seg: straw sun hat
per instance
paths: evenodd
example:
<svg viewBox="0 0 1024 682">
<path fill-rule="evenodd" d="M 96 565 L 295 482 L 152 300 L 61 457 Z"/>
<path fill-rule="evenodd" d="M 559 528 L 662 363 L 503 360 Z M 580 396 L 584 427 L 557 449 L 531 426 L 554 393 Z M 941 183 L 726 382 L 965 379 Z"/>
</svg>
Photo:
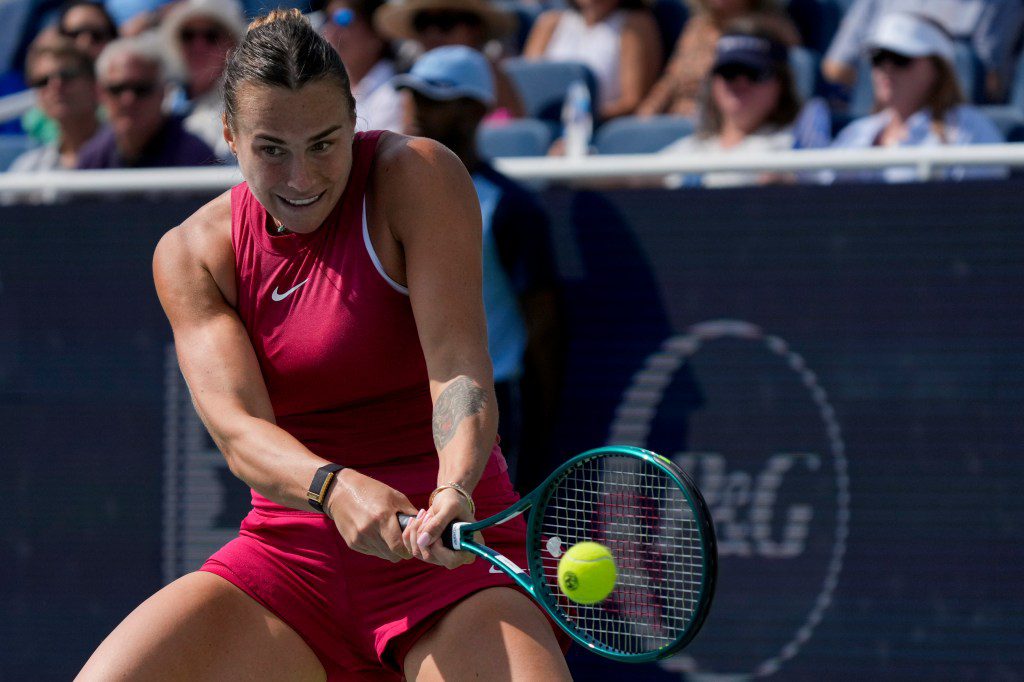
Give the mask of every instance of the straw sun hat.
<svg viewBox="0 0 1024 682">
<path fill-rule="evenodd" d="M 487 40 L 500 38 L 515 30 L 517 26 L 517 21 L 514 15 L 496 7 L 486 0 L 389 0 L 374 13 L 374 24 L 380 33 L 392 39 L 415 39 L 416 35 L 413 25 L 413 19 L 419 11 L 442 11 L 463 12 L 478 15 L 481 19 Z"/>
</svg>

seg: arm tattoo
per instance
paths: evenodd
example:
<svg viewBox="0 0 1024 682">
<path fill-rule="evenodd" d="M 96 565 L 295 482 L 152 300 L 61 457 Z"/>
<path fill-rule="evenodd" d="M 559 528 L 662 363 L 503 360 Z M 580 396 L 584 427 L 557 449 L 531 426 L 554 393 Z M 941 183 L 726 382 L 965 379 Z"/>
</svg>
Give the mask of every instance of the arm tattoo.
<svg viewBox="0 0 1024 682">
<path fill-rule="evenodd" d="M 459 425 L 464 418 L 473 416 L 481 412 L 487 401 L 487 393 L 466 376 L 460 376 L 451 383 L 439 396 L 433 411 L 432 425 L 434 442 L 438 451 L 442 450 L 453 438 Z"/>
</svg>

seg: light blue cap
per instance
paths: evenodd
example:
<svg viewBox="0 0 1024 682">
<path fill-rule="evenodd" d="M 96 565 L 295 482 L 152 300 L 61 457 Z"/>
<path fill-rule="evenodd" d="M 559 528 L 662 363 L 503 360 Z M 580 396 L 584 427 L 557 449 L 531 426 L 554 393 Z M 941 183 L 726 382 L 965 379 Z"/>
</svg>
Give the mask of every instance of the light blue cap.
<svg viewBox="0 0 1024 682">
<path fill-rule="evenodd" d="M 494 78 L 487 58 L 480 51 L 464 46 L 443 46 L 425 53 L 415 63 L 409 73 L 396 76 L 392 82 L 396 89 L 409 88 L 431 99 L 447 101 L 465 97 L 480 102 L 489 107 L 495 104 Z"/>
</svg>

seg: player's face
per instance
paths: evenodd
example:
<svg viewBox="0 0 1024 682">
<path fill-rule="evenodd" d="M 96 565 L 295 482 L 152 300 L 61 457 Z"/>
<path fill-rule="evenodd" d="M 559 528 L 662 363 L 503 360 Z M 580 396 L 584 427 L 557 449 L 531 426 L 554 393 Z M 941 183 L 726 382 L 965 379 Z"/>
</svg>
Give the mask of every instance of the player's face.
<svg viewBox="0 0 1024 682">
<path fill-rule="evenodd" d="M 225 134 L 253 194 L 280 225 L 294 232 L 311 233 L 322 224 L 343 193 L 351 170 L 354 117 L 345 101 L 340 85 L 331 78 L 309 83 L 298 90 L 244 83 L 238 90 L 234 131 L 226 127 Z"/>
</svg>

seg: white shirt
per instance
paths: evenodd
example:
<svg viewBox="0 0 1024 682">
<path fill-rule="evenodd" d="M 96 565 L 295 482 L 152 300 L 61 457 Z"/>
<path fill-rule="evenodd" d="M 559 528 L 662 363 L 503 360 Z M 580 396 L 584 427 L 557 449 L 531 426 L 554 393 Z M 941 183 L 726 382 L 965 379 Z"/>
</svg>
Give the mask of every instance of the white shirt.
<svg viewBox="0 0 1024 682">
<path fill-rule="evenodd" d="M 223 90 L 218 87 L 205 94 L 192 104 L 190 111 L 183 121 L 183 125 L 186 130 L 206 142 L 213 150 L 218 159 L 226 161 L 233 161 L 234 157 L 227 142 L 224 138 L 223 129 Z"/>
<path fill-rule="evenodd" d="M 624 10 L 617 10 L 593 26 L 588 26 L 580 13 L 568 10 L 562 12 L 560 18 L 544 52 L 544 58 L 549 61 L 570 61 L 584 63 L 591 69 L 598 83 L 598 105 L 603 106 L 620 98 L 622 92 L 620 76 L 621 56 L 621 38 L 627 15 Z"/>
<path fill-rule="evenodd" d="M 352 89 L 356 104 L 356 131 L 379 130 L 388 130 L 402 133 L 402 107 L 399 92 L 389 83 L 396 73 L 393 63 L 387 60 L 380 60 L 370 70 Z"/>
<path fill-rule="evenodd" d="M 764 126 L 744 138 L 740 143 L 727 148 L 722 146 L 720 136 L 702 137 L 691 135 L 673 143 L 661 150 L 660 154 L 701 154 L 711 156 L 718 156 L 732 153 L 792 150 L 794 146 L 793 126 L 789 126 L 779 129 L 769 126 Z M 699 183 L 706 187 L 729 187 L 758 184 L 762 173 L 758 172 L 737 172 L 704 173 Z M 691 182 L 684 182 L 682 178 L 672 178 L 672 184 L 697 184 L 695 180 Z"/>
</svg>

